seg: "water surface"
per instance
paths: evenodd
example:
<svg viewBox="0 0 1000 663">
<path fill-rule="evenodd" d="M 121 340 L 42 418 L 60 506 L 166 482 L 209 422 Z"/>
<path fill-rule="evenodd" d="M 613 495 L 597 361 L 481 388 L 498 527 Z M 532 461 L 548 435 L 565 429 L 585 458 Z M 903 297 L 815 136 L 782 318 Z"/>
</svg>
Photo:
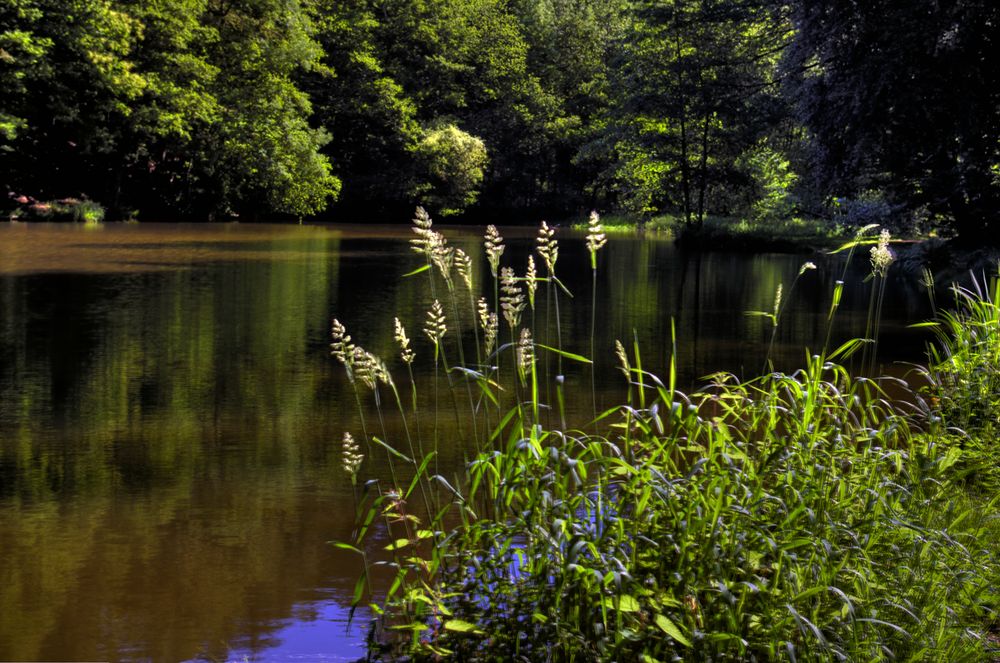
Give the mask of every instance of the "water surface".
<svg viewBox="0 0 1000 663">
<path fill-rule="evenodd" d="M 346 429 L 358 434 L 361 421 L 344 371 L 328 356 L 330 318 L 335 315 L 347 325 L 355 341 L 386 358 L 400 383 L 405 375 L 392 343 L 393 316 L 407 323 L 417 354 L 417 381 L 430 381 L 431 347 L 419 330 L 432 298 L 426 274 L 402 277 L 422 263 L 407 245 L 408 228 L 379 226 L 147 225 L 99 227 L 0 224 L 0 660 L 354 660 L 363 654 L 364 618 L 347 627 L 348 607 L 358 569 L 356 560 L 325 543 L 350 537 L 354 506 L 351 484 L 340 468 L 340 439 Z M 645 369 L 665 374 L 675 320 L 681 384 L 693 389 L 707 373 L 725 369 L 748 377 L 761 371 L 771 328 L 765 318 L 744 315 L 747 310 L 771 310 L 777 285 L 783 282 L 788 305 L 771 357 L 779 368 L 793 368 L 825 339 L 830 296 L 844 269 L 842 257 L 808 257 L 819 265 L 787 291 L 805 259 L 801 256 L 682 252 L 658 238 L 612 238 L 599 257 L 596 327 L 598 407 L 610 406 L 624 393 L 612 350 L 614 339 L 639 340 Z M 561 334 L 565 349 L 589 356 L 592 293 L 589 260 L 580 237 L 564 232 L 557 271 L 575 297 L 559 299 Z M 916 284 L 892 278 L 880 343 L 884 361 L 919 358 L 924 339 L 905 326 L 928 316 Z M 870 285 L 863 282 L 867 266 L 863 258 L 847 271 L 845 297 L 832 335 L 835 342 L 864 332 Z M 572 418 L 582 421 L 592 412 L 589 372 L 579 365 L 564 366 Z M 488 283 L 490 269 L 481 255 L 479 229 L 446 229 L 451 241 L 476 257 L 475 282 Z M 530 230 L 510 229 L 505 261 L 522 274 L 532 243 Z M 535 316 L 541 342 L 555 343 L 555 312 L 541 291 Z M 461 463 L 461 447 L 441 448 L 444 467 Z M 387 477 L 381 463 L 368 461 L 364 477 Z M 399 434 L 399 422 L 388 416 L 388 434 Z M 464 319 L 465 340 L 471 348 L 471 318 Z"/>
</svg>

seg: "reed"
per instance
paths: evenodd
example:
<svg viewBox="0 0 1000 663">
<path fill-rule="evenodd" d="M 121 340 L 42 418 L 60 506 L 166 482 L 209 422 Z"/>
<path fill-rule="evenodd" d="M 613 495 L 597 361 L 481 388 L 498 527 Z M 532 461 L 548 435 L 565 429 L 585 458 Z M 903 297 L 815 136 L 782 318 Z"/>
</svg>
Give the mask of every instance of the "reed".
<svg viewBox="0 0 1000 663">
<path fill-rule="evenodd" d="M 520 280 L 486 241 L 496 296 L 511 338 L 494 350 L 498 321 L 483 295 L 472 312 L 484 333 L 485 357 L 509 355 L 507 380 L 482 365 L 481 401 L 495 403 L 503 389 L 518 394 L 493 427 L 488 448 L 482 448 L 450 479 L 429 468 L 436 452 L 409 459 L 413 472 L 407 483 L 369 493 L 353 539 L 337 545 L 364 555 L 379 541 L 393 575 L 384 595 L 359 580 L 354 600 L 372 613 L 371 659 L 604 661 L 731 660 L 918 660 L 985 661 L 996 655 L 987 636 L 1000 604 L 997 491 L 970 490 L 969 469 L 991 460 L 985 445 L 969 444 L 982 431 L 995 431 L 983 414 L 1000 394 L 1000 332 L 996 285 L 990 294 L 956 290 L 962 308 L 937 322 L 942 344 L 915 381 L 855 376 L 834 361 L 857 343 L 809 357 L 802 368 L 789 374 L 771 371 L 746 382 L 724 373 L 709 376 L 706 388 L 686 395 L 676 388 L 675 350 L 666 381 L 644 368 L 638 343 L 615 343 L 626 401 L 595 416 L 586 430 L 544 426 L 545 389 L 553 386 L 560 406 L 564 397 L 561 375 L 548 379 L 537 369 L 542 354 L 586 364 L 591 360 L 539 342 L 521 315 L 526 304 Z M 448 327 L 437 301 L 425 330 L 437 350 Z M 417 487 L 435 495 L 433 509 L 415 510 L 410 503 Z M 370 525 L 379 517 L 388 524 L 380 538 Z M 771 313 L 776 328 L 783 308 L 780 297 Z M 550 293 L 555 280 L 554 261 L 547 265 Z M 881 292 L 872 303 L 874 316 L 881 309 Z M 990 377 L 976 377 L 983 367 L 993 367 Z"/>
</svg>

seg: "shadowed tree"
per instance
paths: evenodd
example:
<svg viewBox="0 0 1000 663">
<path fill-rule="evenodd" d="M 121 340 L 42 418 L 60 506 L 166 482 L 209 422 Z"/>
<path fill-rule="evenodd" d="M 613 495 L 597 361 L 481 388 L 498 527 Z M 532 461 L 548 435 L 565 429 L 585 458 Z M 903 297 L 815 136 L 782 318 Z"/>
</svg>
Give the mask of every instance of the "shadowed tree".
<svg viewBox="0 0 1000 663">
<path fill-rule="evenodd" d="M 1000 42 L 1000 4 L 978 0 L 925 0 L 866 3 L 846 0 L 819 0 L 794 3 L 793 19 L 797 35 L 784 67 L 792 74 L 791 91 L 798 104 L 798 113 L 815 138 L 817 164 L 827 191 L 848 194 L 879 187 L 912 210 L 924 210 L 950 224 L 966 241 L 977 242 L 991 235 L 990 222 L 1000 211 L 1000 72 L 995 61 Z"/>
</svg>

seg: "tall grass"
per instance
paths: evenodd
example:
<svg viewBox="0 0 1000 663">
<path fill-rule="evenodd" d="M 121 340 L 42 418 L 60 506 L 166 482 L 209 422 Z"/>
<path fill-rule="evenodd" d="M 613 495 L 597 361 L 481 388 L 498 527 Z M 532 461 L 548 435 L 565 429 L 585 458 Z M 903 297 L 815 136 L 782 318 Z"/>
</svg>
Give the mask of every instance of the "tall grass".
<svg viewBox="0 0 1000 663">
<path fill-rule="evenodd" d="M 955 304 L 953 309 L 939 312 L 935 321 L 922 325 L 934 328 L 939 343 L 929 348 L 930 365 L 925 373 L 931 397 L 963 447 L 970 450 L 969 459 L 963 466 L 974 480 L 989 492 L 1000 490 L 1000 451 L 995 443 L 1000 428 L 1000 302 L 1000 279 L 994 279 L 992 283 L 973 277 L 969 287 L 951 286 Z"/>
<path fill-rule="evenodd" d="M 478 405 L 498 407 L 500 393 L 517 394 L 484 439 L 469 439 L 470 458 L 460 475 L 448 478 L 429 469 L 433 453 L 404 455 L 384 440 L 385 454 L 411 466 L 407 481 L 360 495 L 359 522 L 352 541 L 337 544 L 365 556 L 367 570 L 356 586 L 355 603 L 373 611 L 370 659 L 646 661 L 689 660 L 990 660 L 987 632 L 998 607 L 997 497 L 966 492 L 966 468 L 983 460 L 951 427 L 955 411 L 944 402 L 945 360 L 959 354 L 948 346 L 927 371 L 931 394 L 898 379 L 855 378 L 833 360 L 857 344 L 809 358 L 802 370 L 742 382 L 727 373 L 711 376 L 709 387 L 689 395 L 676 390 L 676 367 L 671 363 L 666 382 L 644 370 L 638 343 L 616 343 L 626 402 L 600 414 L 584 430 L 545 426 L 539 410 L 563 406 L 562 380 L 542 386 L 541 355 L 589 364 L 589 359 L 538 343 L 520 315 L 524 305 L 519 279 L 508 266 L 498 270 L 493 250 L 493 292 L 507 318 L 510 342 L 476 351 L 484 362 L 466 370 L 479 391 Z M 385 594 L 372 594 L 367 563 L 375 521 L 383 520 L 390 542 L 384 548 L 392 579 Z M 968 294 L 968 300 L 1000 320 L 992 300 Z M 434 340 L 437 349 L 462 340 L 442 331 Z M 541 401 L 548 386 L 555 387 L 556 404 Z M 478 319 L 489 319 L 486 299 L 480 299 Z M 433 497 L 421 505 L 415 498 L 418 489 Z M 944 339 L 956 339 L 956 329 L 941 330 Z M 555 278 L 553 265 L 548 268 L 550 293 Z M 500 380 L 501 355 L 509 369 Z M 967 362 L 983 348 L 969 347 Z"/>
</svg>

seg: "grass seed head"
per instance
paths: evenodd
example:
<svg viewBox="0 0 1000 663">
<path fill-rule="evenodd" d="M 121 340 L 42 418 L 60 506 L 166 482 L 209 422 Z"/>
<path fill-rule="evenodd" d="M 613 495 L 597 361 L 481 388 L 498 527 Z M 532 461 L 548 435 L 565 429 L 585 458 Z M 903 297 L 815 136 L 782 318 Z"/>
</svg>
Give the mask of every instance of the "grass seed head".
<svg viewBox="0 0 1000 663">
<path fill-rule="evenodd" d="M 345 432 L 343 438 L 342 446 L 343 458 L 343 469 L 351 476 L 352 484 L 356 483 L 356 478 L 361 465 L 365 456 L 361 453 L 359 445 L 355 441 L 349 432 Z"/>
<path fill-rule="evenodd" d="M 491 224 L 487 226 L 484 238 L 485 250 L 493 277 L 496 278 L 498 273 L 500 258 L 504 252 L 505 248 L 502 237 L 495 226 Z"/>
<path fill-rule="evenodd" d="M 596 253 L 606 244 L 607 240 L 602 224 L 600 222 L 600 217 L 596 210 L 591 212 L 588 223 L 587 248 L 591 255 L 592 261 L 592 265 L 596 267 Z"/>
<path fill-rule="evenodd" d="M 415 353 L 410 346 L 410 341 L 406 334 L 405 329 L 400 321 L 398 317 L 394 318 L 395 325 L 394 338 L 400 347 L 401 353 L 400 355 L 404 363 L 411 365 L 415 357 Z"/>
<path fill-rule="evenodd" d="M 358 345 L 353 348 L 352 364 L 355 375 L 364 385 L 371 389 L 374 389 L 379 379 L 378 373 L 377 360 L 373 355 Z"/>
<path fill-rule="evenodd" d="M 623 345 L 620 340 L 615 340 L 615 347 L 616 355 L 619 361 L 619 371 L 620 369 L 628 381 L 631 379 L 630 373 L 631 369 L 627 354 Z"/>
<path fill-rule="evenodd" d="M 534 346 L 530 330 L 522 327 L 519 341 L 517 347 L 517 357 L 519 370 L 523 382 L 526 375 L 530 375 L 532 367 L 535 361 L 535 357 L 533 348 Z"/>
<path fill-rule="evenodd" d="M 454 254 L 454 260 L 458 274 L 462 279 L 468 289 L 471 291 L 473 290 L 472 270 L 472 262 L 470 257 L 460 248 L 456 248 Z"/>
<path fill-rule="evenodd" d="M 524 296 L 512 268 L 508 267 L 504 267 L 501 271 L 501 308 L 504 316 L 512 330 L 519 325 L 521 313 L 525 307 Z"/>
<path fill-rule="evenodd" d="M 535 294 L 538 286 L 536 266 L 532 255 L 529 254 L 525 280 L 529 304 L 533 310 L 535 305 Z"/>
<path fill-rule="evenodd" d="M 432 230 L 432 221 L 429 215 L 423 208 L 418 206 L 416 209 L 412 230 L 417 236 L 409 241 L 414 251 L 421 253 L 430 258 L 435 238 L 440 235 Z"/>
<path fill-rule="evenodd" d="M 355 379 L 355 369 L 354 365 L 355 347 L 351 340 L 350 336 L 347 332 L 346 327 L 336 319 L 332 320 L 331 337 L 332 341 L 330 345 L 331 353 L 344 367 L 348 378 L 352 385 Z"/>
<path fill-rule="evenodd" d="M 555 274 L 555 267 L 558 256 L 558 243 L 555 237 L 555 230 L 549 227 L 546 221 L 542 221 L 538 234 L 537 241 L 537 251 L 545 263 L 550 276 Z"/>
<path fill-rule="evenodd" d="M 870 254 L 872 269 L 872 273 L 877 276 L 884 277 L 889 267 L 895 258 L 893 252 L 889 249 L 890 235 L 889 230 L 883 229 L 880 234 L 877 245 L 871 249 Z"/>
<path fill-rule="evenodd" d="M 435 345 L 439 344 L 441 340 L 447 331 L 447 324 L 443 308 L 438 299 L 435 299 L 430 310 L 427 314 L 427 320 L 424 328 L 424 332 Z"/>
<path fill-rule="evenodd" d="M 490 311 L 485 297 L 481 297 L 478 301 L 477 307 L 479 323 L 484 333 L 485 339 L 485 351 L 488 356 L 494 348 L 498 333 L 498 318 L 496 314 Z"/>
</svg>

